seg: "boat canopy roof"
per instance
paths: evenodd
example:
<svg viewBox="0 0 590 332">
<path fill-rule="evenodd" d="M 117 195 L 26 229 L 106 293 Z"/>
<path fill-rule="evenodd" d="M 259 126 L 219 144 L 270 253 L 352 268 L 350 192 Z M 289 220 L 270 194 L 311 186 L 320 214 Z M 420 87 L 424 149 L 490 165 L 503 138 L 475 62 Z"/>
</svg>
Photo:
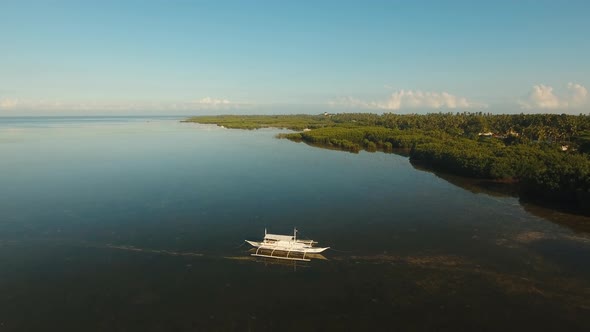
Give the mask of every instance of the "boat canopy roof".
<svg viewBox="0 0 590 332">
<path fill-rule="evenodd" d="M 291 235 L 285 235 L 269 234 L 267 233 L 264 238 L 268 240 L 285 241 L 293 241 L 293 236 Z"/>
</svg>

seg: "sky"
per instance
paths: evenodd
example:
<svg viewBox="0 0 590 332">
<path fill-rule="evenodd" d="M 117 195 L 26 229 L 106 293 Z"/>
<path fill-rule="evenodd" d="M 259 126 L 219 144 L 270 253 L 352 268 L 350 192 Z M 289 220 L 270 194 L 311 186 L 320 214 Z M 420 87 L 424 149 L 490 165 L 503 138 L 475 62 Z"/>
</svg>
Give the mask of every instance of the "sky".
<svg viewBox="0 0 590 332">
<path fill-rule="evenodd" d="M 479 111 L 497 113 L 588 113 L 590 109 L 590 1 L 344 1 L 178 1 L 109 1 L 56 1 L 0 0 L 0 116 L 46 115 L 155 114 L 245 114 L 342 112 L 405 113 Z"/>
</svg>

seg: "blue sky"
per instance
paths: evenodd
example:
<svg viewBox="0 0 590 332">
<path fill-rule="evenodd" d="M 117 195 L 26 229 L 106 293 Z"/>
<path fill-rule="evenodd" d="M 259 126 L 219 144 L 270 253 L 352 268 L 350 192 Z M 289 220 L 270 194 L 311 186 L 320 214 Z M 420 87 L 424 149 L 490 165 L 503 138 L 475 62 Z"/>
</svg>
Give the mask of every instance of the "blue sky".
<svg viewBox="0 0 590 332">
<path fill-rule="evenodd" d="M 331 111 L 416 112 L 458 111 L 587 113 L 589 108 L 587 88 L 590 84 L 590 2 L 584 1 L 125 1 L 10 1 L 0 0 L 0 116 L 38 114 L 107 114 L 280 113 Z"/>
</svg>

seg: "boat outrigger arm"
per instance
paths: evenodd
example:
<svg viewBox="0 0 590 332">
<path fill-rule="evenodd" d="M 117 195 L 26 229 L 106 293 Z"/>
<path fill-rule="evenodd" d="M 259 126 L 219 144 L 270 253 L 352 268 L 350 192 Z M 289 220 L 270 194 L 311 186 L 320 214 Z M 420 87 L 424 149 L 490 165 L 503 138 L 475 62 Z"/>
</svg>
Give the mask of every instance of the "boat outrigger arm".
<svg viewBox="0 0 590 332">
<path fill-rule="evenodd" d="M 330 248 L 328 247 L 314 247 L 317 242 L 310 240 L 301 240 L 297 239 L 297 229 L 294 229 L 293 235 L 286 235 L 268 234 L 265 228 L 265 234 L 262 242 L 258 242 L 246 240 L 245 241 L 257 249 L 255 254 L 250 254 L 253 256 L 302 261 L 310 261 L 310 259 L 305 257 L 308 254 L 318 254 Z M 302 257 L 292 256 L 291 253 L 298 253 L 302 254 Z M 275 252 L 286 253 L 286 256 L 275 255 Z M 262 252 L 271 250 L 269 255 Z"/>
</svg>

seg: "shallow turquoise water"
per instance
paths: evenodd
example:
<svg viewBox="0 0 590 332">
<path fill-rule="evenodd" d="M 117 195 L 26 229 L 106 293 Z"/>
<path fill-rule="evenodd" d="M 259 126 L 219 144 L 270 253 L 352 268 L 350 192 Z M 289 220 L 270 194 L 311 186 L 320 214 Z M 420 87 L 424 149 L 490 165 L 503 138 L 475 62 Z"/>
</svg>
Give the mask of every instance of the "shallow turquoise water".
<svg viewBox="0 0 590 332">
<path fill-rule="evenodd" d="M 183 123 L 173 118 L 0 118 L 0 330 L 92 330 L 150 331 L 193 330 L 357 329 L 391 327 L 417 330 L 538 328 L 581 330 L 590 328 L 590 237 L 582 226 L 588 219 L 519 204 L 518 198 L 479 193 L 461 188 L 432 173 L 415 169 L 404 156 L 362 152 L 358 154 L 325 150 L 274 138 L 278 130 L 228 130 L 214 126 Z M 336 249 L 325 254 L 327 259 L 295 264 L 251 259 L 243 240 L 261 238 L 265 227 L 276 233 L 290 233 L 295 226 L 306 236 Z"/>
</svg>

